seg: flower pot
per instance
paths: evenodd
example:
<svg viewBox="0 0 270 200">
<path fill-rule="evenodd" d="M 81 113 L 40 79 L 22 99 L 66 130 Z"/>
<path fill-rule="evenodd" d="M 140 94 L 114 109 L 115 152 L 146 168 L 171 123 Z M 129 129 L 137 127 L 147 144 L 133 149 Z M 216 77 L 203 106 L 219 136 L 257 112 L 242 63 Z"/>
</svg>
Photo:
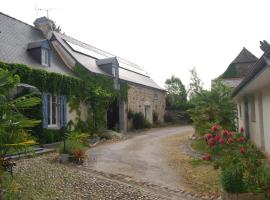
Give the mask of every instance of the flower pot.
<svg viewBox="0 0 270 200">
<path fill-rule="evenodd" d="M 237 193 L 239 194 L 235 193 L 230 193 L 223 191 L 222 194 L 222 200 L 264 200 L 268 199 L 266 198 L 264 193 Z"/>
</svg>

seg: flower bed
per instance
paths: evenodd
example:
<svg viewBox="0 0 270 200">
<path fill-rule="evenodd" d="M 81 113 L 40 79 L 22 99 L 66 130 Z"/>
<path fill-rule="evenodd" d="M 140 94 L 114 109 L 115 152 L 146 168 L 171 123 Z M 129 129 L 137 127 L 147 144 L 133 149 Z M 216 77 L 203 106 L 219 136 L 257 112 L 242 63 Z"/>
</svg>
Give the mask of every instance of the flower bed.
<svg viewBox="0 0 270 200">
<path fill-rule="evenodd" d="M 253 199 L 246 196 L 260 197 L 265 196 L 265 200 L 270 190 L 270 169 L 265 163 L 265 158 L 263 154 L 253 145 L 250 142 L 244 135 L 244 130 L 245 129 L 241 128 L 240 132 L 233 133 L 227 130 L 223 130 L 219 125 L 214 125 L 209 133 L 204 136 L 205 143 L 207 146 L 209 153 L 205 154 L 202 159 L 208 161 L 213 161 L 215 169 L 220 169 L 221 171 L 220 178 L 223 189 L 226 195 L 223 195 L 223 199 L 240 199 L 244 194 L 244 199 Z M 250 192 L 250 195 L 246 194 Z M 261 195 L 254 195 L 259 194 Z"/>
</svg>

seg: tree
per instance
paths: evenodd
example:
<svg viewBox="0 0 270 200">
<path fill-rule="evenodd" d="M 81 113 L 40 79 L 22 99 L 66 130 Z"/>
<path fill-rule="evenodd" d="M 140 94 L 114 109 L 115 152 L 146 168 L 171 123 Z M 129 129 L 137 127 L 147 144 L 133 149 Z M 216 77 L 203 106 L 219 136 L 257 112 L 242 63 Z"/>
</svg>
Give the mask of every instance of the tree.
<svg viewBox="0 0 270 200">
<path fill-rule="evenodd" d="M 22 96 L 16 98 L 12 95 L 16 86 L 19 82 L 19 76 L 13 74 L 13 72 L 9 72 L 6 70 L 0 69 L 0 160 L 10 151 L 8 150 L 22 148 L 34 143 L 34 141 L 30 139 L 26 129 L 32 127 L 40 123 L 40 120 L 33 120 L 29 119 L 23 115 L 20 111 L 28 109 L 40 103 L 40 99 L 36 97 L 29 95 Z"/>
<path fill-rule="evenodd" d="M 216 80 L 211 91 L 203 90 L 197 92 L 195 96 L 192 97 L 191 102 L 192 105 L 188 112 L 190 115 L 193 122 L 193 125 L 198 133 L 203 134 L 207 133 L 210 129 L 213 124 L 219 124 L 225 129 L 231 130 L 235 130 L 236 126 L 235 127 L 236 111 L 236 107 L 231 97 L 232 89 L 223 84 L 220 80 Z"/>
<path fill-rule="evenodd" d="M 203 88 L 203 84 L 200 78 L 198 77 L 197 72 L 195 67 L 193 67 L 191 71 L 190 69 L 191 76 L 190 81 L 192 82 L 190 82 L 188 91 L 189 99 L 192 99 L 195 95 L 196 97 L 196 94 L 201 92 Z"/>
<path fill-rule="evenodd" d="M 172 75 L 172 77 L 166 80 L 165 83 L 165 87 L 167 91 L 166 102 L 166 108 L 169 109 L 176 109 L 183 110 L 186 108 L 187 102 L 187 93 L 185 87 L 179 78 Z"/>
</svg>

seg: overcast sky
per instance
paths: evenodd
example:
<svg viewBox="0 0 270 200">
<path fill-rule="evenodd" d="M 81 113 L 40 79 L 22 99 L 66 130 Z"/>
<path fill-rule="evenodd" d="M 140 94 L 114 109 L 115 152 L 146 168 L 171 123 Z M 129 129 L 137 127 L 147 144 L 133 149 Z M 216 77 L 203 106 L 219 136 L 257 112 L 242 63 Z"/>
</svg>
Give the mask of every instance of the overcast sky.
<svg viewBox="0 0 270 200">
<path fill-rule="evenodd" d="M 189 82 L 190 76 L 189 70 L 195 66 L 206 88 L 210 87 L 211 80 L 223 72 L 244 46 L 258 57 L 262 54 L 258 42 L 265 39 L 270 41 L 270 30 L 269 15 L 270 1 L 257 0 L 252 1 L 246 0 L 75 0 L 7 0 L 3 0 L 0 7 L 0 11 L 30 24 L 38 17 L 46 15 L 46 12 L 37 12 L 34 8 L 53 8 L 49 13 L 49 17 L 62 27 L 63 32 L 70 36 L 133 62 L 144 68 L 154 79 L 159 85 L 164 86 L 164 81 L 173 74 L 181 79 L 186 86 Z"/>
</svg>

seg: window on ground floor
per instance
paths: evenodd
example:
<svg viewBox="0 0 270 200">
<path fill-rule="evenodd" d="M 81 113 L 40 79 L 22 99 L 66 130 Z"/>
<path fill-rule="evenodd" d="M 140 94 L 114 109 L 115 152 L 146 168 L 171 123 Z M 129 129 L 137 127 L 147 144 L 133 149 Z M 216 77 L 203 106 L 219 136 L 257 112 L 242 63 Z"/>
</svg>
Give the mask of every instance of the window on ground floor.
<svg viewBox="0 0 270 200">
<path fill-rule="evenodd" d="M 48 94 L 48 103 L 47 107 L 48 111 L 48 126 L 51 127 L 57 127 L 59 124 L 59 105 L 60 107 L 59 102 L 59 96 L 55 95 Z"/>
</svg>

